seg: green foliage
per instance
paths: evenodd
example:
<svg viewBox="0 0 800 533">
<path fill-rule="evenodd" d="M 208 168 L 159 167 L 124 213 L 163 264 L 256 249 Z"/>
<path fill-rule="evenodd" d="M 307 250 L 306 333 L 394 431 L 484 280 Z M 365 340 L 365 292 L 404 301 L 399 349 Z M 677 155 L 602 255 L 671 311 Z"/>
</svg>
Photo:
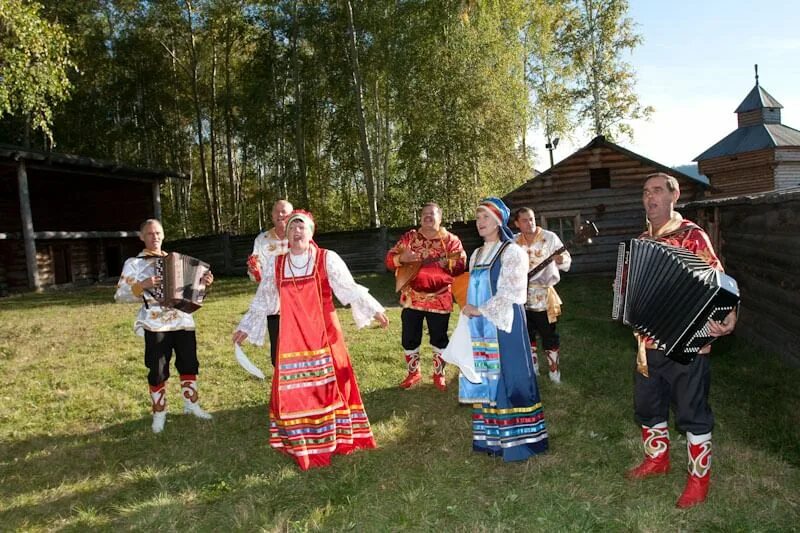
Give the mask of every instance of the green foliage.
<svg viewBox="0 0 800 533">
<path fill-rule="evenodd" d="M 41 7 L 38 3 L 21 0 L 3 0 L 0 4 L 0 119 L 6 115 L 15 115 L 24 119 L 32 128 L 41 130 L 50 136 L 53 117 L 53 108 L 68 98 L 70 87 L 68 73 L 74 66 L 69 57 L 69 39 L 60 25 L 46 20 L 40 14 Z"/>
<path fill-rule="evenodd" d="M 649 117 L 654 109 L 641 105 L 634 90 L 635 74 L 632 68 L 622 57 L 624 53 L 631 51 L 642 42 L 642 36 L 635 33 L 633 20 L 626 16 L 628 5 L 627 0 L 578 0 L 579 24 L 573 50 L 579 75 L 576 94 L 579 100 L 578 114 L 581 119 L 589 122 L 595 135 L 603 135 L 612 140 L 620 133 L 632 138 L 633 132 L 627 121 Z"/>
<path fill-rule="evenodd" d="M 61 23 L 62 37 L 47 40 L 54 46 L 71 41 L 72 59 L 80 70 L 71 73 L 72 99 L 54 108 L 53 139 L 57 150 L 150 167 L 174 168 L 189 179 L 166 182 L 161 191 L 165 222 L 169 233 L 184 236 L 221 232 L 245 233 L 268 227 L 271 204 L 280 197 L 316 213 L 320 231 L 365 227 L 377 222 L 395 227 L 411 224 L 424 201 L 437 201 L 444 207 L 446 221 L 471 218 L 476 202 L 485 195 L 503 195 L 531 177 L 531 153 L 524 137 L 531 125 L 544 130 L 549 139 L 568 136 L 579 122 L 591 120 L 596 131 L 609 135 L 629 131 L 626 121 L 645 115 L 633 91 L 633 72 L 620 58 L 638 44 L 624 0 L 418 0 L 259 1 L 249 0 L 41 0 L 47 18 Z"/>
<path fill-rule="evenodd" d="M 525 462 L 506 464 L 471 451 L 470 408 L 456 405 L 456 372 L 448 366 L 450 390 L 443 395 L 433 387 L 431 353 L 425 344 L 422 362 L 423 384 L 407 392 L 396 387 L 406 373 L 400 345 L 400 314 L 390 275 L 359 278 L 389 309 L 390 329 L 355 329 L 348 308 L 338 312 L 379 449 L 334 458 L 331 468 L 300 472 L 289 458 L 268 447 L 267 406 L 270 384 L 250 378 L 234 361 L 229 337 L 249 303 L 256 286 L 247 279 L 219 279 L 202 310 L 197 311 L 201 404 L 215 416 L 210 423 L 181 415 L 177 380 L 169 380 L 167 425 L 163 434 L 152 435 L 142 341 L 131 332 L 137 305 L 112 304 L 112 286 L 0 298 L 0 523 L 5 531 L 97 530 L 296 531 L 789 531 L 796 529 L 800 479 L 799 370 L 783 366 L 775 356 L 734 337 L 721 340 L 714 349 L 711 401 L 716 417 L 711 493 L 706 504 L 684 512 L 673 507 L 685 481 L 686 440 L 673 430 L 672 471 L 666 476 L 641 482 L 626 482 L 621 474 L 643 457 L 640 433 L 632 418 L 633 339 L 628 328 L 609 321 L 611 279 L 567 277 L 558 287 L 565 304 L 559 323 L 562 346 L 562 385 L 552 385 L 546 377 L 539 382 L 550 439 L 550 452 Z M 268 348 L 245 347 L 249 356 L 269 375 Z"/>
</svg>

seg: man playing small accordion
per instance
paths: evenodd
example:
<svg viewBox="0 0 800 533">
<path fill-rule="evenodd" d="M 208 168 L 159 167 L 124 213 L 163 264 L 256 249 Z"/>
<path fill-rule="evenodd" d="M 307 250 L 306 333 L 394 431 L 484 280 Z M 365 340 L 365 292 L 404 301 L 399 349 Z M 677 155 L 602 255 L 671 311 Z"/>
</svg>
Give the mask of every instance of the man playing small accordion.
<svg viewBox="0 0 800 533">
<path fill-rule="evenodd" d="M 182 396 L 184 400 L 184 412 L 206 420 L 213 417 L 201 408 L 198 402 L 197 376 L 199 372 L 194 321 L 192 315 L 175 309 L 162 307 L 151 293 L 153 288 L 162 281 L 156 274 L 155 260 L 168 255 L 160 248 L 165 235 L 161 223 L 155 219 L 148 219 L 140 226 L 140 238 L 146 247 L 138 256 L 127 259 L 124 265 L 115 295 L 115 301 L 123 303 L 143 302 L 134 324 L 134 333 L 145 338 L 145 365 L 149 369 L 148 378 L 153 417 L 152 430 L 155 434 L 163 431 L 167 415 L 166 392 L 166 383 L 169 377 L 169 368 L 173 350 L 175 354 L 175 365 L 180 375 Z M 203 276 L 203 281 L 207 287 L 214 281 L 210 271 Z"/>
</svg>

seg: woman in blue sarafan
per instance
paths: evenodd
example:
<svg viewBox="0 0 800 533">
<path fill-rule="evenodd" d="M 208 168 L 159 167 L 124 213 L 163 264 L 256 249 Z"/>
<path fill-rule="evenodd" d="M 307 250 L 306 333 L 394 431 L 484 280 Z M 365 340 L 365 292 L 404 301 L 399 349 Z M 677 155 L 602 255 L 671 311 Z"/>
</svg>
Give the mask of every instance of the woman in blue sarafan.
<svg viewBox="0 0 800 533">
<path fill-rule="evenodd" d="M 524 309 L 527 293 L 528 257 L 524 250 L 513 242 L 512 233 L 508 227 L 509 209 L 500 198 L 485 198 L 476 210 L 476 227 L 484 242 L 483 246 L 474 251 L 470 259 L 470 278 L 466 304 L 461 313 L 468 318 L 475 372 L 462 372 L 459 385 L 459 402 L 473 404 L 473 450 L 501 457 L 506 461 L 520 461 L 548 450 L 548 436 L 536 378 L 533 367 Z M 472 376 L 469 381 L 464 375 Z"/>
</svg>

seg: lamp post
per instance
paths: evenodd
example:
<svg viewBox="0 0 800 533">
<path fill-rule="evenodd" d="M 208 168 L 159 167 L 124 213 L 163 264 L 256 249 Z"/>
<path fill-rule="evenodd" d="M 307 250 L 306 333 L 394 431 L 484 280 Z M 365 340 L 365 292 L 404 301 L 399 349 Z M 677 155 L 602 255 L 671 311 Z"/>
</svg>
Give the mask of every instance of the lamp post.
<svg viewBox="0 0 800 533">
<path fill-rule="evenodd" d="M 552 167 L 554 165 L 553 152 L 558 145 L 559 141 L 559 138 L 556 138 L 551 141 L 548 139 L 549 142 L 545 145 L 546 148 L 549 152 L 550 162 L 550 166 Z"/>
</svg>

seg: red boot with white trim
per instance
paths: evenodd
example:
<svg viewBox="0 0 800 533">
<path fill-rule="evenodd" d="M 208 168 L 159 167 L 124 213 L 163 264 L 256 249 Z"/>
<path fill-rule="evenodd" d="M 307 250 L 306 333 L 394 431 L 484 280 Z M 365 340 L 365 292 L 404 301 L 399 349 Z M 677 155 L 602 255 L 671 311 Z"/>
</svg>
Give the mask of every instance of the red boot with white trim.
<svg viewBox="0 0 800 533">
<path fill-rule="evenodd" d="M 710 481 L 711 443 L 711 433 L 696 435 L 687 432 L 688 464 L 688 479 L 683 492 L 675 506 L 679 508 L 688 508 L 704 502 L 707 497 Z"/>
<path fill-rule="evenodd" d="M 643 462 L 638 466 L 627 471 L 625 477 L 629 479 L 642 479 L 657 475 L 666 474 L 670 469 L 669 446 L 669 439 L 668 426 L 666 422 L 662 422 L 652 427 L 642 426 L 642 440 L 644 445 L 645 457 Z"/>
<path fill-rule="evenodd" d="M 166 382 L 153 386 L 149 386 L 149 390 L 152 406 L 153 419 L 151 428 L 153 432 L 157 434 L 163 431 L 165 424 L 167 412 L 166 399 Z"/>
<path fill-rule="evenodd" d="M 440 352 L 434 350 L 433 357 L 433 363 L 434 367 L 433 372 L 433 383 L 437 389 L 443 392 L 447 391 L 445 368 L 446 364 L 442 357 Z"/>
<path fill-rule="evenodd" d="M 199 406 L 196 375 L 183 374 L 180 376 L 181 380 L 181 392 L 184 399 L 184 414 L 191 414 L 198 418 L 205 420 L 212 420 L 212 415 L 205 411 Z"/>
<path fill-rule="evenodd" d="M 417 350 L 406 350 L 405 355 L 405 361 L 406 359 L 408 373 L 405 379 L 401 382 L 399 386 L 404 389 L 408 389 L 415 385 L 421 381 L 421 376 L 419 368 L 420 364 L 420 356 L 418 348 Z"/>
</svg>

